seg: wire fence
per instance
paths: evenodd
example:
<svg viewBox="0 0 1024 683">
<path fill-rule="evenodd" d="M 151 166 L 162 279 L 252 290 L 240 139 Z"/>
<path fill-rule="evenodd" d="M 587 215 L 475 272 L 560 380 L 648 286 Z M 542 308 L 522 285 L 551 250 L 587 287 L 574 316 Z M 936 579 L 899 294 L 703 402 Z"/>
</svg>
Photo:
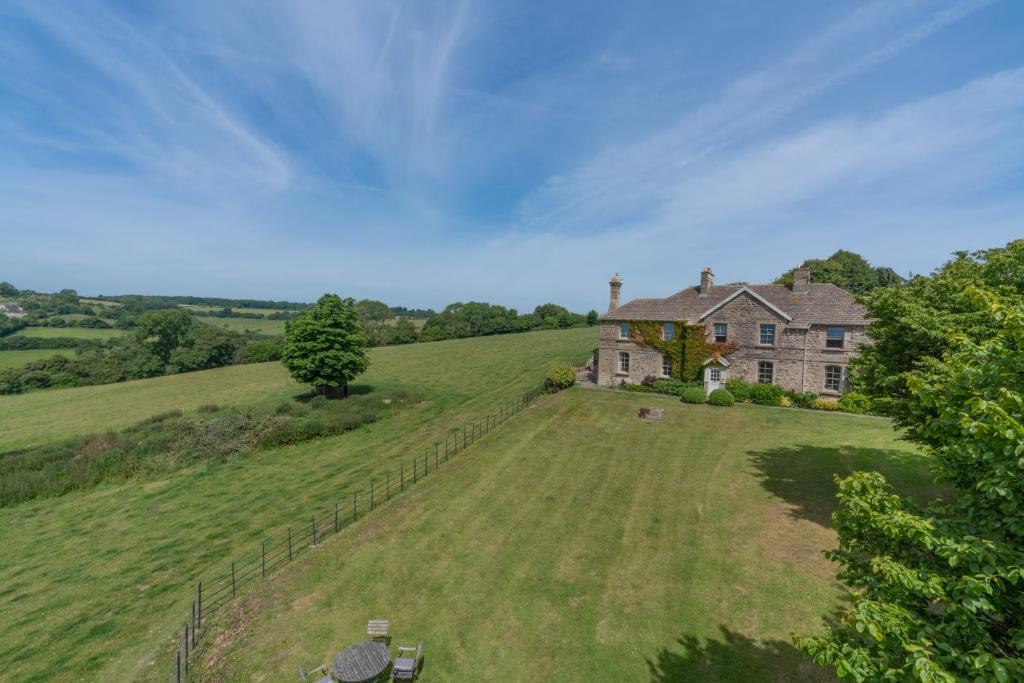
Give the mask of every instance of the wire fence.
<svg viewBox="0 0 1024 683">
<path fill-rule="evenodd" d="M 398 469 L 376 475 L 366 487 L 353 492 L 349 498 L 333 501 L 328 508 L 312 511 L 306 520 L 298 520 L 275 540 L 262 542 L 257 552 L 231 562 L 220 574 L 198 581 L 190 610 L 182 626 L 168 677 L 170 683 L 182 683 L 188 680 L 194 654 L 197 646 L 207 632 L 207 620 L 219 610 L 230 604 L 244 587 L 267 576 L 358 520 L 362 516 L 389 502 L 436 471 L 478 439 L 531 405 L 543 391 L 539 388 L 530 390 L 482 420 L 451 431 L 443 442 L 434 441 L 422 454 L 400 464 Z"/>
</svg>

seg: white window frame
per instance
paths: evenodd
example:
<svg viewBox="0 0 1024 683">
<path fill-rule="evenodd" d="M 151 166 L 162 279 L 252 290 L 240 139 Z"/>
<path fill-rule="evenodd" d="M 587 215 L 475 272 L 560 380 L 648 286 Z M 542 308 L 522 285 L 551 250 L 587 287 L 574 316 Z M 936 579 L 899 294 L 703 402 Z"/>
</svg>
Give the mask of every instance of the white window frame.
<svg viewBox="0 0 1024 683">
<path fill-rule="evenodd" d="M 838 393 L 842 391 L 843 377 L 843 367 L 838 365 L 825 365 L 824 382 L 824 390 L 826 391 Z M 838 373 L 838 377 L 830 378 L 830 370 L 834 369 Z M 835 379 L 835 387 L 830 386 L 830 379 Z"/>
<path fill-rule="evenodd" d="M 719 367 L 710 367 L 709 370 L 709 382 L 717 383 L 721 383 L 722 379 L 722 369 Z"/>
<path fill-rule="evenodd" d="M 720 322 L 716 323 L 712 323 L 712 341 L 716 343 L 724 343 L 728 341 L 728 323 L 724 322 Z M 719 335 L 717 330 L 718 326 L 722 326 L 724 329 L 724 333 L 721 340 L 719 339 Z"/>
<path fill-rule="evenodd" d="M 662 324 L 662 339 L 666 341 L 671 341 L 675 339 L 675 324 L 672 322 L 666 322 Z M 671 336 L 668 335 L 668 331 L 669 329 L 673 330 Z"/>
<path fill-rule="evenodd" d="M 773 323 L 759 323 L 758 330 L 758 344 L 764 346 L 775 346 L 777 331 L 777 326 Z M 770 341 L 764 341 L 765 333 L 765 327 L 770 329 L 771 338 Z"/>
<path fill-rule="evenodd" d="M 627 322 L 621 322 L 619 328 L 619 339 L 629 339 L 631 332 L 631 323 Z"/>
<path fill-rule="evenodd" d="M 771 361 L 759 361 L 757 367 L 757 383 L 764 384 L 774 384 L 774 363 Z M 762 379 L 762 374 L 764 369 L 768 370 L 770 378 L 767 382 Z"/>
<path fill-rule="evenodd" d="M 661 368 L 663 377 L 671 377 L 672 360 L 669 355 L 662 355 L 662 366 Z"/>
<path fill-rule="evenodd" d="M 630 355 L 628 352 L 620 351 L 618 357 L 618 374 L 628 374 L 630 369 Z"/>
<path fill-rule="evenodd" d="M 836 325 L 830 325 L 826 327 L 826 338 L 825 347 L 831 349 L 843 349 L 845 346 L 845 327 Z M 839 337 L 829 337 L 829 331 L 837 328 L 841 333 Z M 830 343 L 834 341 L 838 341 L 838 344 Z"/>
</svg>

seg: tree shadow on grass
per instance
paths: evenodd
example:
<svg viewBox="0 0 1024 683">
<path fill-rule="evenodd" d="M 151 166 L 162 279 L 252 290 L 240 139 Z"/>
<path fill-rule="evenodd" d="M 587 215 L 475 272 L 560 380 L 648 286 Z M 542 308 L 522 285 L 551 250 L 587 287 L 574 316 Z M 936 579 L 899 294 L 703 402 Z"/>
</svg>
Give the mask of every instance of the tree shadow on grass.
<svg viewBox="0 0 1024 683">
<path fill-rule="evenodd" d="M 799 519 L 806 519 L 826 527 L 831 527 L 831 515 L 836 507 L 836 488 L 833 478 L 836 474 L 845 477 L 855 471 L 876 471 L 883 474 L 899 495 L 911 497 L 921 503 L 941 496 L 944 491 L 933 483 L 926 456 L 909 451 L 864 448 L 849 446 L 834 448 L 805 445 L 748 452 L 748 458 L 764 488 L 790 505 L 789 514 Z"/>
<path fill-rule="evenodd" d="M 757 641 L 720 625 L 721 639 L 703 641 L 693 636 L 682 636 L 672 645 L 661 649 L 655 660 L 647 659 L 651 683 L 671 683 L 721 681 L 837 681 L 831 671 L 821 668 L 788 642 L 780 640 Z"/>
<path fill-rule="evenodd" d="M 371 393 L 376 390 L 376 386 L 368 384 L 349 384 L 349 396 L 363 395 Z M 311 390 L 294 395 L 292 399 L 302 403 L 307 403 L 318 395 Z M 345 400 L 343 399 L 334 399 L 337 400 Z"/>
</svg>

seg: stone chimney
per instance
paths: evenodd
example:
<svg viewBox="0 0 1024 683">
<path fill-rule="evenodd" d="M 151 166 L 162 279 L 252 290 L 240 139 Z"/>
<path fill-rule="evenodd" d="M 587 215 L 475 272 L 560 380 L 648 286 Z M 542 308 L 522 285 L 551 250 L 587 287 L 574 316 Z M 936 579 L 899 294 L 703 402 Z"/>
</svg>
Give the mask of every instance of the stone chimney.
<svg viewBox="0 0 1024 683">
<path fill-rule="evenodd" d="M 707 296 L 713 285 L 714 275 L 710 268 L 711 267 L 705 267 L 701 272 L 700 286 L 699 291 L 700 296 Z"/>
<path fill-rule="evenodd" d="M 609 312 L 613 311 L 619 307 L 620 303 L 620 292 L 622 285 L 622 281 L 617 272 L 611 279 L 609 283 L 610 287 Z"/>
<path fill-rule="evenodd" d="M 810 275 L 810 271 L 808 268 L 800 267 L 796 267 L 793 271 L 793 276 L 792 291 L 795 293 L 809 293 Z"/>
</svg>

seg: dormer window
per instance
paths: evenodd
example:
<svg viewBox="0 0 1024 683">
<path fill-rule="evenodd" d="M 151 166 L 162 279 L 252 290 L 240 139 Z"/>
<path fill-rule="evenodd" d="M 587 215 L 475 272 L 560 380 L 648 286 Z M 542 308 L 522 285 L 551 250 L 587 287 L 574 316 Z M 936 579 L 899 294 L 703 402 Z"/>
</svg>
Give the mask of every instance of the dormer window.
<svg viewBox="0 0 1024 683">
<path fill-rule="evenodd" d="M 631 327 L 629 322 L 620 322 L 619 339 L 629 339 L 630 335 Z"/>
<path fill-rule="evenodd" d="M 826 348 L 837 349 L 842 349 L 844 346 L 845 329 L 840 326 L 828 326 L 826 330 Z"/>
</svg>

